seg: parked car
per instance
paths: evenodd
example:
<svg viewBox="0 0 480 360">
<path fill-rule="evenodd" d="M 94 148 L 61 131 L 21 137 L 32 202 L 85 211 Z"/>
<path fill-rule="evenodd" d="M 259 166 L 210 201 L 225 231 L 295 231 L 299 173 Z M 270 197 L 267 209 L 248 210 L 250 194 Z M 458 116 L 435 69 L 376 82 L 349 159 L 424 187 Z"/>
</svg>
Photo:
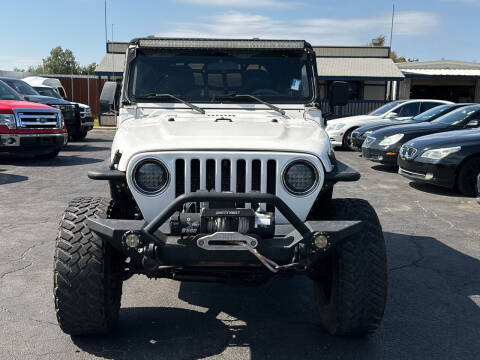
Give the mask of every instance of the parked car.
<svg viewBox="0 0 480 360">
<path fill-rule="evenodd" d="M 21 80 L 12 78 L 6 78 L 2 77 L 0 80 L 4 81 L 8 85 L 29 101 L 48 105 L 59 109 L 62 113 L 69 137 L 75 140 L 80 140 L 84 138 L 90 128 L 89 126 L 86 127 L 82 126 L 80 119 L 78 106 L 66 100 L 57 97 L 43 96 L 41 95 L 27 83 Z"/>
<path fill-rule="evenodd" d="M 430 122 L 426 122 L 389 127 L 375 131 L 367 137 L 362 146 L 362 154 L 365 159 L 391 166 L 397 166 L 398 155 L 401 146 L 408 141 L 418 137 L 436 133 L 444 132 L 462 129 L 470 129 L 480 127 L 480 104 L 474 104 L 461 107 L 442 116 Z"/>
<path fill-rule="evenodd" d="M 18 154 L 31 155 L 46 158 L 51 158 L 55 157 L 66 143 L 68 136 L 63 124 L 62 114 L 58 109 L 41 104 L 27 101 L 5 83 L 0 80 L 0 152 L 6 152 Z"/>
<path fill-rule="evenodd" d="M 359 180 L 358 173 L 335 160 L 320 109 L 310 105 L 318 99 L 316 58 L 312 46 L 304 41 L 243 39 L 172 39 L 148 37 L 134 40 L 129 45 L 116 134 L 112 146 L 110 166 L 89 172 L 89 178 L 107 181 L 112 190 L 108 198 L 82 197 L 72 200 L 60 222 L 54 264 L 54 291 L 57 319 L 63 331 L 72 335 L 95 335 L 110 332 L 118 320 L 123 281 L 135 274 L 179 280 L 225 282 L 235 284 L 264 282 L 276 275 L 305 275 L 312 279 L 319 321 L 330 334 L 358 336 L 373 332 L 380 324 L 386 303 L 388 270 L 384 238 L 377 215 L 367 201 L 360 199 L 331 199 L 331 188 L 337 181 Z M 347 97 L 345 84 L 333 83 L 330 94 L 332 105 L 343 105 Z M 233 75 L 237 80 L 233 86 L 229 80 Z M 115 90 L 107 103 L 113 103 Z"/>
<path fill-rule="evenodd" d="M 367 136 L 379 129 L 392 126 L 431 121 L 452 111 L 458 108 L 470 104 L 443 104 L 435 107 L 411 118 L 405 119 L 398 119 L 375 121 L 375 124 L 365 125 L 353 131 L 351 136 L 353 145 L 356 150 L 361 151 L 361 147 Z"/>
<path fill-rule="evenodd" d="M 407 142 L 401 147 L 398 161 L 399 165 L 399 174 L 410 179 L 433 184 L 444 187 L 451 188 L 455 187 L 463 194 L 469 196 L 475 196 L 477 193 L 477 177 L 480 172 L 480 129 L 473 130 L 460 130 L 435 134 L 416 138 Z M 478 120 L 480 123 L 480 116 Z"/>
<path fill-rule="evenodd" d="M 397 119 L 397 120 L 408 119 L 439 105 L 452 103 L 448 101 L 438 100 L 424 100 L 418 99 L 416 100 L 401 100 L 388 103 L 366 115 L 362 115 L 329 120 L 327 124 L 326 130 L 333 146 L 341 146 L 345 149 L 350 150 L 355 150 L 352 140 L 351 135 L 354 130 L 362 126 L 376 123 L 378 121 Z"/>
<path fill-rule="evenodd" d="M 53 97 L 60 98 L 67 100 L 66 92 L 62 84 L 59 79 L 55 78 L 49 78 L 37 76 L 32 76 L 21 79 L 30 85 L 41 95 Z M 81 123 L 83 128 L 89 130 L 93 128 L 93 120 L 90 106 L 80 103 L 71 101 L 71 103 L 78 105 L 79 109 Z"/>
</svg>

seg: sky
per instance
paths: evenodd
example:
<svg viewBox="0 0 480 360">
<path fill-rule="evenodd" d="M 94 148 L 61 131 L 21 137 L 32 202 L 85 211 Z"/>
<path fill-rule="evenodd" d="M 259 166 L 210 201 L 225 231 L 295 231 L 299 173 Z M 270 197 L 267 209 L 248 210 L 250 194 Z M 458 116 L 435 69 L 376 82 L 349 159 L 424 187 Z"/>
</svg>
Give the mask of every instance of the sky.
<svg viewBox="0 0 480 360">
<path fill-rule="evenodd" d="M 265 38 L 305 39 L 313 45 L 365 45 L 379 35 L 385 35 L 389 44 L 391 19 L 393 1 L 383 0 L 292 0 L 107 0 L 107 18 L 108 40 L 128 41 L 135 37 L 152 35 L 165 36 L 246 38 L 258 37 Z M 104 0 L 0 0 L 2 12 L 2 49 L 0 53 L 0 70 L 9 70 L 41 64 L 43 58 L 47 57 L 51 49 L 59 45 L 72 50 L 80 64 L 99 63 L 105 54 Z M 396 0 L 393 42 L 393 49 L 401 56 L 408 58 L 417 58 L 422 61 L 448 59 L 480 62 L 480 0 Z"/>
</svg>

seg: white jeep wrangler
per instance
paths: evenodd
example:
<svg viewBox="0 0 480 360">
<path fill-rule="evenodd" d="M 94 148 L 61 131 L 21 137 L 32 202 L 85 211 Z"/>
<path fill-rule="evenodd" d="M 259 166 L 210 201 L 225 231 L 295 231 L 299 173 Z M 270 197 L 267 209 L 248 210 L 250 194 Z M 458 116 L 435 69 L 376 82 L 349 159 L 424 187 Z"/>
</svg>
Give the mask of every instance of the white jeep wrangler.
<svg viewBox="0 0 480 360">
<path fill-rule="evenodd" d="M 318 101 L 316 59 L 311 45 L 303 41 L 198 39 L 148 38 L 133 39 L 128 49 L 117 131 L 112 147 L 110 167 L 88 172 L 91 179 L 109 181 L 111 198 L 78 197 L 70 203 L 61 221 L 55 255 L 54 295 L 58 321 L 64 332 L 74 335 L 107 334 L 118 320 L 123 281 L 135 274 L 186 281 L 212 281 L 234 283 L 261 283 L 276 275 L 306 275 L 312 279 L 321 323 L 330 334 L 359 336 L 375 330 L 381 322 L 386 301 L 387 275 L 385 243 L 378 217 L 368 202 L 358 199 L 331 199 L 335 182 L 358 180 L 359 174 L 336 160 L 326 132 Z M 334 84 L 331 90 L 331 105 L 340 105 L 346 99 L 345 86 Z"/>
</svg>

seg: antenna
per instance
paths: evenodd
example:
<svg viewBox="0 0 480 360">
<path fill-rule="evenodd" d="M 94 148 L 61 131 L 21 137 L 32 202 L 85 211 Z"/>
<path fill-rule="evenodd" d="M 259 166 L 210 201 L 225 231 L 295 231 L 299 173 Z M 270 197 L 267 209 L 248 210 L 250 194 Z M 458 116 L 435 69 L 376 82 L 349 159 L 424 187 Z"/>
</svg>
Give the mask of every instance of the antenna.
<svg viewBox="0 0 480 360">
<path fill-rule="evenodd" d="M 392 47 L 393 37 L 394 21 L 395 11 L 395 5 L 393 2 L 392 15 L 391 25 L 390 40 L 390 51 Z"/>
</svg>

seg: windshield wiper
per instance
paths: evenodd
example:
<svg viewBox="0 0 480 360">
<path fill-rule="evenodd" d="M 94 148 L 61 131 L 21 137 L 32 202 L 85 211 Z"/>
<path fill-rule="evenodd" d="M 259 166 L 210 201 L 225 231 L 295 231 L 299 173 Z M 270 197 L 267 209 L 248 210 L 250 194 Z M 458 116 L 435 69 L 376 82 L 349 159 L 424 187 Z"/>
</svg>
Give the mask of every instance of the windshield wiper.
<svg viewBox="0 0 480 360">
<path fill-rule="evenodd" d="M 242 98 L 248 97 L 246 98 L 251 98 L 265 105 L 271 109 L 276 111 L 283 115 L 285 115 L 285 111 L 272 104 L 269 103 L 253 95 L 249 94 L 239 94 L 234 93 L 230 94 L 222 95 L 217 95 L 212 98 L 212 103 L 216 98 L 223 99 L 221 98 L 227 99 Z"/>
<path fill-rule="evenodd" d="M 134 95 L 134 99 L 141 98 L 147 99 L 150 98 L 170 98 L 182 103 L 186 105 L 192 109 L 199 112 L 203 114 L 205 114 L 205 110 L 182 99 L 174 95 L 166 93 L 162 94 L 152 93 L 147 93 L 149 94 L 144 94 Z"/>
</svg>

